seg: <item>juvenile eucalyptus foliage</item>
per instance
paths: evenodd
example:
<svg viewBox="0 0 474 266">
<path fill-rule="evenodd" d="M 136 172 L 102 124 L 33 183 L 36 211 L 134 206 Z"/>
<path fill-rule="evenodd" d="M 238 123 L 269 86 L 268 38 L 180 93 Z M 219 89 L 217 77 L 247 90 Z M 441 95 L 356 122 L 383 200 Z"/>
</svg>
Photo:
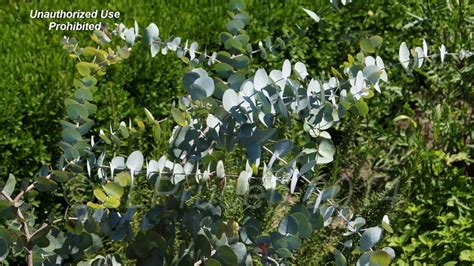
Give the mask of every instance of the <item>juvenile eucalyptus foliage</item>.
<svg viewBox="0 0 474 266">
<path fill-rule="evenodd" d="M 269 265 L 287 265 L 292 255 L 313 232 L 329 227 L 334 220 L 341 220 L 348 240 L 332 251 L 337 265 L 347 265 L 345 254 L 359 254 L 358 265 L 388 265 L 395 256 L 393 249 L 378 245 L 385 231 L 393 232 L 388 217 L 384 216 L 379 227 L 357 215 L 350 208 L 337 204 L 337 195 L 342 189 L 338 184 L 326 184 L 318 179 L 317 172 L 334 159 L 335 148 L 328 130 L 349 115 L 367 115 L 369 111 L 366 101 L 382 88 L 388 80 L 385 63 L 376 53 L 383 40 L 379 35 L 360 40 L 361 52 L 354 56 L 349 55 L 340 69 L 332 68 L 332 76 L 311 77 L 304 63 L 286 59 L 280 69 L 254 68 L 251 63 L 275 55 L 286 47 L 281 38 L 270 38 L 253 43 L 245 30 L 250 18 L 242 1 L 231 1 L 229 5 L 230 20 L 226 24 L 226 31 L 219 35 L 224 50 L 210 53 L 199 49 L 202 45 L 175 37 L 162 38 L 157 24 L 152 23 L 142 30 L 136 24 L 128 29 L 123 23 L 112 29 L 94 32 L 91 37 L 96 46 L 81 48 L 73 38 L 63 38 L 64 47 L 77 62 L 78 78 L 74 80 L 74 95 L 65 101 L 67 117 L 62 122 L 61 158 L 57 164 L 43 167 L 34 183 L 22 185 L 19 194 L 12 196 L 16 185 L 15 176 L 9 176 L 0 198 L 0 216 L 7 226 L 0 228 L 0 261 L 11 255 L 24 252 L 29 264 L 68 264 L 118 265 L 122 262 L 117 254 L 104 254 L 104 241 L 122 241 L 127 246 L 125 256 L 141 265 L 196 265 L 252 265 L 256 258 Z M 93 116 L 97 109 L 93 102 L 98 77 L 106 74 L 107 68 L 128 58 L 134 45 L 141 41 L 149 48 L 151 57 L 172 52 L 190 67 L 183 75 L 182 83 L 187 92 L 171 110 L 170 117 L 175 123 L 169 142 L 169 152 L 158 158 L 146 157 L 137 146 L 127 157 L 106 154 L 106 148 L 136 135 L 146 127 L 152 128 L 156 139 L 160 139 L 163 120 L 158 120 L 146 109 L 147 121 L 135 127 L 122 121 L 117 129 L 101 129 L 98 137 L 88 133 L 94 124 Z M 223 205 L 205 196 L 212 183 L 217 183 L 224 190 L 229 179 L 236 180 L 235 193 L 240 197 L 252 196 L 251 186 L 256 184 L 265 190 L 259 197 L 271 206 L 281 203 L 286 193 L 299 195 L 290 211 L 283 216 L 277 227 L 265 232 L 261 221 L 249 215 L 236 220 L 225 218 Z M 85 205 L 74 206 L 63 217 L 37 222 L 23 197 L 34 189 L 43 192 L 54 191 L 61 183 L 74 182 L 74 178 L 88 178 L 97 184 L 92 192 L 95 198 Z M 145 179 L 153 190 L 152 202 L 139 217 L 132 196 L 137 179 Z M 423 48 L 416 47 L 411 53 L 414 58 L 412 67 L 420 67 L 428 57 L 427 44 L 423 41 Z M 411 60 L 406 43 L 400 45 L 400 62 L 407 71 Z M 243 165 L 229 165 L 229 155 L 242 151 Z M 304 145 L 290 131 L 292 127 L 301 129 Z M 312 10 L 303 9 L 317 23 L 320 18 Z M 440 56 L 442 62 L 447 52 L 443 45 Z M 132 226 L 133 221 L 139 221 L 138 229 Z M 470 56 L 470 52 L 463 51 L 463 57 Z M 341 1 L 343 5 L 351 1 Z"/>
</svg>

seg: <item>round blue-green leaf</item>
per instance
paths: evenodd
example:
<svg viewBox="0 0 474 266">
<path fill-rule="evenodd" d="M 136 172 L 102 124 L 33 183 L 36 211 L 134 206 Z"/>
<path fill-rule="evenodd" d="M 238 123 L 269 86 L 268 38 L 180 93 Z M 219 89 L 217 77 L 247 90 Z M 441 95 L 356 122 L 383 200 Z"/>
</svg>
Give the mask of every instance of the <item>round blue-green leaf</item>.
<svg viewBox="0 0 474 266">
<path fill-rule="evenodd" d="M 336 266 L 345 266 L 347 265 L 347 261 L 345 257 L 342 253 L 342 252 L 337 249 L 334 249 L 332 252 L 335 257 L 335 262 Z"/>
<path fill-rule="evenodd" d="M 196 248 L 200 251 L 200 256 L 208 257 L 211 256 L 212 247 L 207 238 L 207 237 L 201 234 L 200 234 L 196 237 L 195 244 Z"/>
<path fill-rule="evenodd" d="M 260 91 L 268 85 L 269 79 L 266 71 L 264 70 L 266 69 L 260 68 L 262 69 L 258 69 L 254 77 L 254 86 L 255 90 Z"/>
<path fill-rule="evenodd" d="M 206 259 L 205 264 L 207 266 L 221 266 L 222 264 L 217 260 L 211 258 L 207 260 Z"/>
<path fill-rule="evenodd" d="M 86 108 L 83 105 L 79 104 L 70 104 L 72 105 L 68 105 L 66 109 L 68 117 L 69 117 L 73 120 L 77 120 L 80 118 L 82 119 L 87 117 L 88 116 L 88 112 Z"/>
<path fill-rule="evenodd" d="M 403 68 L 407 69 L 409 64 L 410 58 L 410 53 L 408 49 L 407 44 L 404 42 L 402 42 L 399 48 L 399 60 Z"/>
<path fill-rule="evenodd" d="M 4 260 L 5 260 L 8 255 L 10 251 L 10 249 L 7 241 L 2 237 L 0 237 L 0 262 Z"/>
<path fill-rule="evenodd" d="M 242 43 L 238 40 L 234 38 L 230 38 L 225 41 L 224 46 L 227 49 L 234 49 L 240 51 L 243 49 Z"/>
<path fill-rule="evenodd" d="M 127 160 L 126 164 L 129 169 L 136 174 L 138 174 L 142 168 L 143 167 L 144 159 L 143 154 L 140 152 L 142 151 L 135 151 L 131 153 L 127 159 Z"/>
<path fill-rule="evenodd" d="M 94 124 L 94 122 L 93 120 L 89 120 L 80 125 L 77 129 L 81 135 L 85 135 L 90 130 Z"/>
<path fill-rule="evenodd" d="M 82 100 L 80 101 L 86 100 L 91 101 L 93 98 L 92 92 L 87 88 L 81 88 L 76 90 L 74 94 L 74 95 L 77 100 Z"/>
<path fill-rule="evenodd" d="M 84 106 L 88 112 L 89 115 L 93 115 L 97 110 L 97 106 L 96 105 L 89 102 L 84 102 Z"/>
<path fill-rule="evenodd" d="M 224 78 L 230 77 L 229 76 L 234 72 L 234 68 L 230 65 L 226 63 L 216 63 L 218 64 L 214 64 L 214 69 L 217 73 L 219 75 Z"/>
<path fill-rule="evenodd" d="M 158 39 L 159 35 L 159 30 L 156 24 L 152 23 L 145 29 L 144 35 L 144 39 L 145 43 L 150 44 L 154 41 Z"/>
<path fill-rule="evenodd" d="M 298 231 L 298 225 L 296 220 L 292 216 L 288 216 L 284 218 L 283 218 L 279 225 L 278 229 L 279 230 L 277 231 L 283 235 L 291 234 L 289 235 L 297 235 Z"/>
<path fill-rule="evenodd" d="M 286 242 L 288 250 L 295 250 L 301 247 L 302 243 L 301 239 L 300 238 L 296 236 L 288 235 L 289 236 L 284 236 L 282 239 Z"/>
<path fill-rule="evenodd" d="M 287 139 L 283 139 L 274 144 L 272 147 L 273 152 L 276 156 L 281 157 L 285 156 L 288 152 L 292 150 L 293 146 L 293 145 L 292 141 Z"/>
<path fill-rule="evenodd" d="M 81 135 L 76 129 L 70 128 L 66 128 L 62 130 L 62 136 L 63 140 L 69 143 L 74 143 L 80 140 L 82 140 L 82 136 Z"/>
<path fill-rule="evenodd" d="M 287 258 L 291 257 L 291 253 L 288 249 L 284 248 L 280 248 L 276 251 L 278 255 L 282 258 Z"/>
<path fill-rule="evenodd" d="M 322 201 L 333 198 L 337 195 L 340 190 L 340 186 L 336 185 L 329 187 L 323 191 L 321 197 L 321 201 Z"/>
<path fill-rule="evenodd" d="M 219 247 L 213 257 L 213 258 L 217 260 L 221 263 L 225 265 L 237 265 L 238 261 L 237 257 L 233 250 L 228 246 L 223 246 Z"/>
<path fill-rule="evenodd" d="M 55 190 L 57 186 L 57 183 L 52 180 L 45 177 L 40 176 L 36 178 L 37 187 L 38 191 L 42 192 L 46 192 Z"/>
<path fill-rule="evenodd" d="M 360 241 L 360 245 L 362 250 L 368 250 L 378 243 L 378 242 L 381 238 L 382 233 L 382 229 L 378 227 L 372 227 L 367 229 L 366 229 L 362 235 Z"/>
<path fill-rule="evenodd" d="M 245 245 L 241 242 L 238 242 L 230 246 L 236 256 L 239 264 L 243 263 L 245 261 L 247 254 L 247 250 Z"/>
<path fill-rule="evenodd" d="M 237 19 L 232 19 L 234 20 L 229 21 L 226 26 L 227 29 L 230 33 L 235 34 L 239 33 L 239 31 L 245 27 L 245 25 L 241 20 Z"/>
<path fill-rule="evenodd" d="M 240 103 L 240 98 L 238 94 L 232 89 L 227 89 L 224 93 L 222 98 L 223 108 L 228 112 L 233 108 L 239 105 Z"/>
<path fill-rule="evenodd" d="M 245 1 L 243 0 L 233 0 L 229 2 L 228 9 L 233 10 L 241 11 L 245 9 L 246 7 Z"/>
<path fill-rule="evenodd" d="M 249 64 L 250 60 L 249 59 L 246 55 L 239 55 L 234 58 L 233 65 L 236 69 L 241 69 L 246 68 Z"/>
<path fill-rule="evenodd" d="M 61 183 L 68 181 L 72 175 L 68 172 L 58 170 L 54 170 L 53 173 L 53 179 L 58 182 Z"/>
<path fill-rule="evenodd" d="M 373 252 L 371 251 L 370 251 L 362 254 L 359 258 L 356 264 L 356 266 L 370 266 L 370 258 Z"/>
<path fill-rule="evenodd" d="M 197 79 L 196 79 L 192 85 L 189 88 L 188 92 L 191 96 L 193 100 L 197 100 L 201 99 L 206 98 L 212 95 L 215 89 L 214 82 L 212 78 L 208 77 L 201 77 Z"/>
<path fill-rule="evenodd" d="M 239 175 L 237 182 L 236 189 L 237 196 L 238 195 L 245 195 L 248 193 L 249 187 L 249 182 L 250 174 L 246 171 L 242 171 Z"/>
<path fill-rule="evenodd" d="M 299 212 L 291 214 L 291 216 L 297 221 L 298 235 L 299 237 L 304 238 L 311 236 L 312 230 L 312 226 L 308 220 L 308 219 L 303 213 Z"/>
<path fill-rule="evenodd" d="M 322 139 L 319 145 L 318 150 L 318 155 L 316 159 L 316 163 L 319 164 L 324 164 L 333 161 L 333 157 L 335 153 L 335 148 L 331 140 L 323 139 Z"/>
</svg>

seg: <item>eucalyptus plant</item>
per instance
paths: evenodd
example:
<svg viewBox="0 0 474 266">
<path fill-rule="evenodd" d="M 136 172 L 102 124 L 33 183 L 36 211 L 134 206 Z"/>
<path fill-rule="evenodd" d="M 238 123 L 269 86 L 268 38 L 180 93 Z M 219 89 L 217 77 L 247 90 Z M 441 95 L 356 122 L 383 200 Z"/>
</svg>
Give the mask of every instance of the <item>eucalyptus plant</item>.
<svg viewBox="0 0 474 266">
<path fill-rule="evenodd" d="M 396 257 L 393 248 L 379 246 L 384 231 L 392 232 L 388 216 L 384 216 L 379 226 L 369 226 L 365 219 L 343 204 L 338 192 L 345 191 L 339 184 L 330 184 L 318 178 L 325 165 L 332 162 L 336 150 L 329 130 L 347 116 L 369 114 L 367 100 L 382 89 L 388 78 L 385 62 L 376 53 L 383 40 L 379 35 L 360 40 L 361 51 L 355 56 L 349 55 L 340 68 L 332 68 L 332 76 L 311 77 L 304 63 L 285 59 L 280 69 L 265 69 L 262 61 L 285 49 L 285 41 L 274 37 L 252 43 L 245 29 L 250 19 L 243 1 L 231 1 L 229 5 L 230 20 L 219 37 L 224 50 L 209 53 L 197 43 L 173 36 L 164 38 L 154 22 L 141 31 L 137 23 L 129 28 L 122 24 L 94 32 L 91 37 L 95 46 L 80 47 L 76 39 L 64 37 L 63 46 L 76 62 L 77 78 L 73 81 L 74 95 L 65 100 L 66 118 L 62 121 L 61 157 L 57 164 L 44 166 L 33 184 L 21 184 L 20 193 L 13 195 L 17 181 L 11 174 L 2 190 L 0 201 L 0 216 L 6 226 L 0 228 L 0 262 L 9 255 L 23 252 L 29 265 L 42 264 L 120 265 L 122 259 L 116 254 L 104 254 L 105 241 L 122 241 L 126 246 L 125 257 L 141 265 L 252 265 L 257 259 L 266 265 L 288 265 L 292 255 L 314 231 L 329 230 L 337 219 L 347 240 L 332 251 L 337 265 L 347 265 L 346 254 L 359 254 L 358 265 L 387 265 Z M 98 81 L 112 66 L 127 59 L 133 51 L 135 44 L 141 41 L 149 48 L 151 57 L 172 52 L 189 67 L 181 79 L 187 93 L 171 108 L 170 117 L 174 123 L 167 153 L 157 157 L 144 154 L 139 147 L 128 147 L 135 151 L 127 155 L 108 154 L 109 146 L 118 145 L 149 127 L 157 139 L 162 138 L 163 124 L 167 119 L 158 120 L 145 108 L 146 121 L 136 126 L 122 122 L 118 128 L 100 129 L 98 137 L 90 133 L 98 107 L 93 103 Z M 34 221 L 32 210 L 23 197 L 34 190 L 45 192 L 55 191 L 60 183 L 74 182 L 78 178 L 91 180 L 97 187 L 90 193 L 95 196 L 88 203 L 74 206 L 62 217 L 51 217 L 46 221 Z M 248 213 L 238 219 L 227 219 L 222 201 L 229 183 L 235 184 L 236 197 L 252 197 L 273 208 L 289 195 L 295 198 L 291 208 L 270 231 L 263 228 L 262 221 Z M 424 40 L 423 45 L 410 51 L 404 42 L 399 49 L 400 65 L 409 72 L 411 68 L 421 68 L 424 62 L 439 55 L 428 55 L 428 46 Z M 145 180 L 153 192 L 152 201 L 143 211 L 138 211 L 132 196 L 139 179 Z M 208 197 L 215 185 L 224 192 L 219 197 Z M 317 23 L 321 19 L 314 11 L 303 9 Z M 442 63 L 448 54 L 442 45 L 439 56 Z M 262 188 L 258 196 L 251 187 Z M 461 51 L 462 57 L 470 56 L 471 52 Z M 300 129 L 297 136 L 289 128 Z M 232 160 L 231 156 L 237 156 L 242 160 Z M 341 1 L 344 6 L 351 1 Z"/>
</svg>

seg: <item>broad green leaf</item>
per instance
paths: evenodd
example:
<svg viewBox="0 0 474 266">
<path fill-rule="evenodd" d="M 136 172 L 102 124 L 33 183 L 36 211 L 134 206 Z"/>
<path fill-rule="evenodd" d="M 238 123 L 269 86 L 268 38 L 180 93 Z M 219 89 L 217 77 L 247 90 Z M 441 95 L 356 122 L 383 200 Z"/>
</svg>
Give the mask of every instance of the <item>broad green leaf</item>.
<svg viewBox="0 0 474 266">
<path fill-rule="evenodd" d="M 172 115 L 175 122 L 179 125 L 183 127 L 187 125 L 187 121 L 183 112 L 176 108 L 177 107 L 172 107 L 171 110 Z"/>
<path fill-rule="evenodd" d="M 155 119 L 151 112 L 146 108 L 144 108 L 145 113 L 147 118 L 149 122 L 149 123 L 153 124 L 155 123 Z"/>
<path fill-rule="evenodd" d="M 55 190 L 57 186 L 56 182 L 48 178 L 41 176 L 40 176 L 36 178 L 37 186 L 38 191 L 43 192 L 47 192 Z"/>
<path fill-rule="evenodd" d="M 119 126 L 119 129 L 120 133 L 124 139 L 127 139 L 128 138 L 130 134 L 129 135 L 129 131 L 125 123 L 125 122 L 122 121 Z"/>
<path fill-rule="evenodd" d="M 369 110 L 368 107 L 367 103 L 366 103 L 361 99 L 355 103 L 355 106 L 360 116 L 365 116 L 367 115 Z"/>
<path fill-rule="evenodd" d="M 55 170 L 53 172 L 53 179 L 57 182 L 61 183 L 65 182 L 69 180 L 71 176 L 71 173 L 63 171 Z"/>
</svg>

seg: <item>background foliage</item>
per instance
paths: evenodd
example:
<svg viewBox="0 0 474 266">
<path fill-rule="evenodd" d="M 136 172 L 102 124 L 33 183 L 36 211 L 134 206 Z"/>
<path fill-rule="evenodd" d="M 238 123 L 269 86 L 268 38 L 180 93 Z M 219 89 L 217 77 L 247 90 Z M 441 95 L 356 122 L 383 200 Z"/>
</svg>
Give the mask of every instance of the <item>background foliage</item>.
<svg viewBox="0 0 474 266">
<path fill-rule="evenodd" d="M 473 133 L 472 119 L 474 102 L 472 58 L 461 63 L 449 57 L 444 65 L 435 65 L 407 76 L 401 67 L 389 67 L 390 86 L 370 101 L 371 116 L 346 120 L 335 132 L 338 157 L 324 174 L 327 179 L 345 177 L 353 183 L 352 205 L 360 212 L 378 221 L 389 210 L 395 232 L 386 242 L 396 250 L 398 263 L 444 263 L 458 261 L 466 264 L 473 260 L 474 241 L 472 221 Z M 255 41 L 269 36 L 287 36 L 286 55 L 308 63 L 311 74 L 330 73 L 330 67 L 342 64 L 348 53 L 357 54 L 359 39 L 380 34 L 385 40 L 378 53 L 397 63 L 398 44 L 403 41 L 419 46 L 423 37 L 435 48 L 444 43 L 449 51 L 472 50 L 473 8 L 469 1 L 373 1 L 368 4 L 359 0 L 339 10 L 317 8 L 327 1 L 300 1 L 270 2 L 252 1 L 247 5 L 253 19 L 247 30 Z M 65 57 L 59 43 L 61 33 L 46 30 L 45 21 L 28 19 L 30 9 L 56 10 L 65 8 L 59 1 L 21 1 L 0 6 L 0 22 L 7 27 L 0 38 L 0 66 L 5 74 L 0 81 L 1 100 L 0 157 L 1 174 L 4 181 L 10 172 L 22 179 L 32 178 L 42 166 L 37 163 L 55 161 L 51 154 L 59 154 L 57 146 L 60 128 L 58 121 L 63 115 L 63 99 L 71 94 L 70 88 L 74 71 L 72 62 Z M 117 125 L 122 119 L 144 119 L 143 107 L 147 107 L 156 116 L 167 116 L 170 105 L 183 90 L 179 80 L 185 67 L 173 56 L 161 56 L 154 60 L 145 60 L 148 50 L 137 47 L 131 58 L 113 69 L 100 84 L 96 104 L 101 107 L 96 120 L 100 124 L 95 128 L 106 127 L 111 118 Z M 211 49 L 218 47 L 218 29 L 222 30 L 225 7 L 215 2 L 161 2 L 157 3 L 121 1 L 102 2 L 76 1 L 67 7 L 72 10 L 107 9 L 122 11 L 121 21 L 130 25 L 134 19 L 143 25 L 156 21 L 164 35 L 176 35 L 195 40 Z M 320 264 L 334 259 L 324 255 L 338 242 L 338 236 L 317 234 L 307 241 L 294 262 L 301 265 Z M 37 215 L 45 217 L 49 211 L 62 213 L 64 203 L 60 194 L 51 200 L 36 195 Z M 313 23 L 299 7 L 311 8 L 323 17 L 321 23 Z M 280 68 L 285 55 L 270 60 L 269 68 Z M 158 144 L 141 149 L 160 153 Z M 86 34 L 73 33 L 77 39 L 86 38 Z M 401 114 L 409 117 L 394 122 Z M 49 206 L 52 200 L 57 206 L 52 210 Z M 150 143 L 139 138 L 138 143 Z"/>
</svg>

